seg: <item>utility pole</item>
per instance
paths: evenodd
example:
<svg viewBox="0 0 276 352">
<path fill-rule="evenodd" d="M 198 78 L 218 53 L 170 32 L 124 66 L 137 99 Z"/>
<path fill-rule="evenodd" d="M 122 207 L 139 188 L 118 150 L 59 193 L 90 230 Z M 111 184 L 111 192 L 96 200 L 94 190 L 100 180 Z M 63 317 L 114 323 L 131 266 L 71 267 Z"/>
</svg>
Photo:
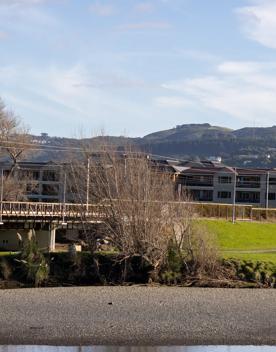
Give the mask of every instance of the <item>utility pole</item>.
<svg viewBox="0 0 276 352">
<path fill-rule="evenodd" d="M 235 223 L 236 213 L 236 189 L 237 175 L 236 168 L 234 168 L 234 177 L 233 194 L 233 199 L 232 216 L 232 221 L 233 225 Z"/>
<path fill-rule="evenodd" d="M 88 214 L 89 206 L 89 199 L 90 183 L 90 158 L 88 155 L 87 164 L 87 171 L 86 188 L 86 210 Z"/>
<path fill-rule="evenodd" d="M 268 209 L 269 205 L 269 184 L 270 174 L 268 170 L 267 174 L 266 183 L 266 209 Z"/>
<path fill-rule="evenodd" d="M 1 170 L 1 184 L 0 201 L 0 225 L 1 225 L 5 224 L 3 222 L 3 192 L 4 182 L 3 167 Z"/>
<path fill-rule="evenodd" d="M 66 202 L 65 204 L 66 200 L 66 181 L 67 183 L 66 175 L 66 171 L 64 174 L 64 178 L 63 193 L 63 208 L 62 221 L 62 225 L 65 226 L 68 224 L 65 221 L 65 212 L 66 208 L 65 210 Z"/>
<path fill-rule="evenodd" d="M 124 154 L 124 176 L 126 179 L 127 175 L 127 154 Z"/>
</svg>

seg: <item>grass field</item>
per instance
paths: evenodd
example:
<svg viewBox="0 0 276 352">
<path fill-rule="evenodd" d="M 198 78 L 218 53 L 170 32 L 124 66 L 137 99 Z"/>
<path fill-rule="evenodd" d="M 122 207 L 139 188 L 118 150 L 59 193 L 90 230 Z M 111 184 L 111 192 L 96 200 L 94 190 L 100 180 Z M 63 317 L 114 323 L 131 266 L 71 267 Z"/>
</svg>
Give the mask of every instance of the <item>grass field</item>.
<svg viewBox="0 0 276 352">
<path fill-rule="evenodd" d="M 218 220 L 203 220 L 199 222 L 203 224 L 208 228 L 210 233 L 214 233 L 217 239 L 218 245 L 222 252 L 223 257 L 228 258 L 238 258 L 246 260 L 251 260 L 270 261 L 276 263 L 276 224 L 272 223 L 242 222 L 238 222 L 234 224 L 228 221 Z"/>
<path fill-rule="evenodd" d="M 12 252 L 6 251 L 4 252 L 0 252 L 0 257 L 9 256 L 11 255 L 15 255 L 19 253 L 20 252 Z"/>
</svg>

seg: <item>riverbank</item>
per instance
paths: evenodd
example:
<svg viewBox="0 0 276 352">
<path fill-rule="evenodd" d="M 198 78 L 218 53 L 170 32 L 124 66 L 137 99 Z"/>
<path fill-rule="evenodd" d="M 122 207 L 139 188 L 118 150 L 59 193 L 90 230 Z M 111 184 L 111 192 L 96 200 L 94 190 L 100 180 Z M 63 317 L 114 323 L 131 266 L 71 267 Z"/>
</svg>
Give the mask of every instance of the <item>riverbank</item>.
<svg viewBox="0 0 276 352">
<path fill-rule="evenodd" d="M 0 290 L 1 311 L 0 320 L 0 344 L 5 345 L 15 344 L 78 345 L 178 345 L 226 345 L 276 344 L 276 326 L 275 322 L 276 310 L 276 291 L 272 290 L 183 288 L 179 287 L 145 287 L 141 286 L 123 287 L 96 287 L 50 288 L 11 290 Z"/>
<path fill-rule="evenodd" d="M 32 257 L 36 261 L 28 263 L 21 257 L 20 253 L 10 254 L 0 257 L 0 289 L 19 288 L 29 288 L 37 286 L 46 287 L 57 287 L 119 285 L 147 284 L 153 282 L 152 275 L 153 268 L 139 256 L 134 256 L 126 261 L 118 252 L 97 252 L 93 255 L 88 252 L 79 252 L 73 256 L 69 253 L 53 253 L 39 254 Z M 276 264 L 269 262 L 253 261 L 249 260 L 223 259 L 218 260 L 214 272 L 187 272 L 180 258 L 170 255 L 170 265 L 162 270 L 159 275 L 154 277 L 154 283 L 168 286 L 234 288 L 276 288 Z"/>
</svg>

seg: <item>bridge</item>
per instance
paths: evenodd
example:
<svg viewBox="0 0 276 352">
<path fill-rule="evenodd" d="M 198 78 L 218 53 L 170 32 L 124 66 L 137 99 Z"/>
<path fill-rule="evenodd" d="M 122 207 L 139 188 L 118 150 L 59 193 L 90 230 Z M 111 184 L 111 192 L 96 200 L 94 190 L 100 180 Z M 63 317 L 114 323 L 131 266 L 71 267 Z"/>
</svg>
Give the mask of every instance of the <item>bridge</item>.
<svg viewBox="0 0 276 352">
<path fill-rule="evenodd" d="M 69 224 L 77 224 L 81 222 L 90 222 L 97 221 L 101 218 L 100 209 L 100 205 L 89 204 L 89 205 L 69 203 L 53 203 L 31 202 L 11 202 L 3 201 L 0 205 L 0 216 L 1 220 L 0 223 L 10 222 L 27 221 L 50 222 Z"/>
<path fill-rule="evenodd" d="M 107 205 L 95 204 L 58 203 L 38 202 L 14 202 L 4 201 L 0 203 L 0 223 L 13 222 L 50 222 L 72 226 L 81 223 L 89 223 L 98 222 L 103 219 L 103 208 Z M 193 206 L 195 211 L 199 217 L 203 217 L 229 219 L 231 218 L 233 209 L 233 204 L 232 204 L 197 202 L 182 202 L 172 201 L 173 205 L 179 205 L 188 204 Z M 253 207 L 252 205 L 236 204 L 235 207 L 235 216 L 237 220 L 262 220 L 261 216 L 264 215 L 263 219 L 267 218 L 276 220 L 276 209 L 270 208 L 266 209 Z"/>
<path fill-rule="evenodd" d="M 7 250 L 18 250 L 20 246 L 19 236 L 26 238 L 30 230 L 35 229 L 36 237 L 39 247 L 51 251 L 55 251 L 56 237 L 56 231 L 61 228 L 68 233 L 81 229 L 85 226 L 94 226 L 102 221 L 103 215 L 101 211 L 101 206 L 92 204 L 86 205 L 82 204 L 62 203 L 23 202 L 12 202 L 4 201 L 0 203 L 0 249 Z"/>
<path fill-rule="evenodd" d="M 91 227 L 103 222 L 104 216 L 102 205 L 98 204 L 53 203 L 33 202 L 12 202 L 4 201 L 0 203 L 0 249 L 14 250 L 18 245 L 18 233 L 27 236 L 30 229 L 34 229 L 37 235 L 37 239 L 40 247 L 49 249 L 51 251 L 55 249 L 56 235 L 56 230 L 62 229 L 68 233 L 82 229 L 85 223 L 86 228 Z M 203 203 L 189 202 L 194 208 L 196 213 L 199 217 L 220 218 L 230 220 L 233 214 L 233 204 Z M 260 221 L 265 220 L 276 221 L 276 209 L 267 209 L 255 208 L 250 205 L 235 205 L 235 219 L 240 220 L 255 220 Z M 183 202 L 172 202 L 175 204 L 183 205 Z"/>
</svg>

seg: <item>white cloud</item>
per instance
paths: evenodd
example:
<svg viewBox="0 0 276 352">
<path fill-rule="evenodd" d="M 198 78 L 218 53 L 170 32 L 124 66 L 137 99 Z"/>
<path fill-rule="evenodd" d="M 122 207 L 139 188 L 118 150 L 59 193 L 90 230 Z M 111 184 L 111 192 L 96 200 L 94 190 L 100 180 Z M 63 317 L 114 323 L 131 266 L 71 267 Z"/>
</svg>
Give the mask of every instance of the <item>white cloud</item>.
<svg viewBox="0 0 276 352">
<path fill-rule="evenodd" d="M 171 26 L 168 22 L 160 21 L 152 21 L 148 22 L 132 23 L 121 25 L 117 28 L 120 30 L 126 31 L 137 30 L 145 30 L 149 29 L 154 30 L 162 30 L 171 28 Z"/>
<path fill-rule="evenodd" d="M 231 74 L 239 74 L 237 75 L 244 74 L 253 73 L 260 70 L 262 67 L 262 65 L 258 63 L 254 62 L 245 62 L 227 61 L 229 62 L 224 62 L 219 65 L 218 66 L 218 71 L 222 73 Z"/>
<path fill-rule="evenodd" d="M 187 107 L 191 105 L 191 102 L 187 100 L 182 97 L 176 96 L 161 96 L 154 99 L 154 105 L 155 105 L 160 108 L 183 108 Z"/>
<path fill-rule="evenodd" d="M 0 6 L 12 6 L 29 5 L 36 5 L 44 3 L 47 0 L 0 0 Z"/>
<path fill-rule="evenodd" d="M 116 124 L 114 133 L 121 133 L 124 128 L 131 128 L 134 122 L 130 119 L 138 120 L 144 117 L 145 111 L 145 107 L 133 100 L 118 94 L 118 90 L 114 90 L 110 91 L 109 87 L 105 85 L 100 86 L 91 84 L 92 71 L 82 64 L 77 64 L 71 67 L 65 68 L 55 66 L 47 67 L 31 67 L 12 66 L 0 67 L 0 88 L 2 95 L 8 106 L 21 116 L 27 124 L 31 126 L 32 130 L 38 133 L 43 130 L 56 135 L 68 135 L 68 130 L 72 127 L 72 132 L 82 125 L 84 126 L 89 134 L 89 128 L 98 129 L 99 123 L 111 125 L 110 121 L 116 118 Z M 122 83 L 123 85 L 138 84 L 135 82 L 126 78 Z M 141 127 L 141 122 L 136 124 Z"/>
<path fill-rule="evenodd" d="M 213 75 L 174 81 L 162 85 L 164 89 L 182 94 L 184 100 L 188 100 L 203 111 L 209 110 L 224 113 L 239 120 L 241 124 L 245 123 L 249 124 L 253 121 L 268 125 L 275 124 L 276 108 L 276 63 L 268 63 L 269 71 L 265 63 L 227 62 L 219 65 L 216 71 Z"/>
<path fill-rule="evenodd" d="M 238 15 L 241 21 L 242 27 L 245 34 L 251 39 L 267 47 L 276 49 L 276 0 L 254 0 L 252 5 L 239 8 L 237 10 Z"/>
<path fill-rule="evenodd" d="M 200 50 L 190 49 L 186 49 L 184 50 L 180 50 L 179 53 L 181 55 L 184 57 L 185 57 L 199 61 L 211 62 L 218 61 L 221 59 L 217 56 L 213 54 L 206 51 Z"/>
<path fill-rule="evenodd" d="M 0 0 L 0 14 L 1 32 L 7 33 L 13 36 L 16 34 L 34 37 L 42 34 L 48 38 L 52 35 L 56 35 L 58 32 L 57 27 L 60 31 L 60 21 L 48 10 L 35 5 L 41 4 L 50 0 L 31 0 L 13 1 L 9 2 Z"/>
<path fill-rule="evenodd" d="M 96 15 L 105 17 L 113 15 L 115 13 L 115 9 L 113 5 L 108 3 L 103 3 L 99 1 L 96 1 L 89 6 L 90 11 Z"/>
<path fill-rule="evenodd" d="M 151 13 L 154 9 L 154 5 L 150 2 L 140 2 L 142 3 L 137 4 L 134 8 L 135 11 L 139 13 Z"/>
<path fill-rule="evenodd" d="M 7 32 L 3 31 L 0 31 L 0 40 L 6 39 L 8 36 Z"/>
<path fill-rule="evenodd" d="M 79 83 L 74 86 L 77 87 L 89 87 L 103 89 L 123 89 L 136 88 L 140 88 L 144 89 L 150 86 L 146 82 L 141 79 L 134 79 L 120 75 L 112 73 L 104 74 L 99 73 L 95 74 L 86 76 L 86 80 Z"/>
</svg>

